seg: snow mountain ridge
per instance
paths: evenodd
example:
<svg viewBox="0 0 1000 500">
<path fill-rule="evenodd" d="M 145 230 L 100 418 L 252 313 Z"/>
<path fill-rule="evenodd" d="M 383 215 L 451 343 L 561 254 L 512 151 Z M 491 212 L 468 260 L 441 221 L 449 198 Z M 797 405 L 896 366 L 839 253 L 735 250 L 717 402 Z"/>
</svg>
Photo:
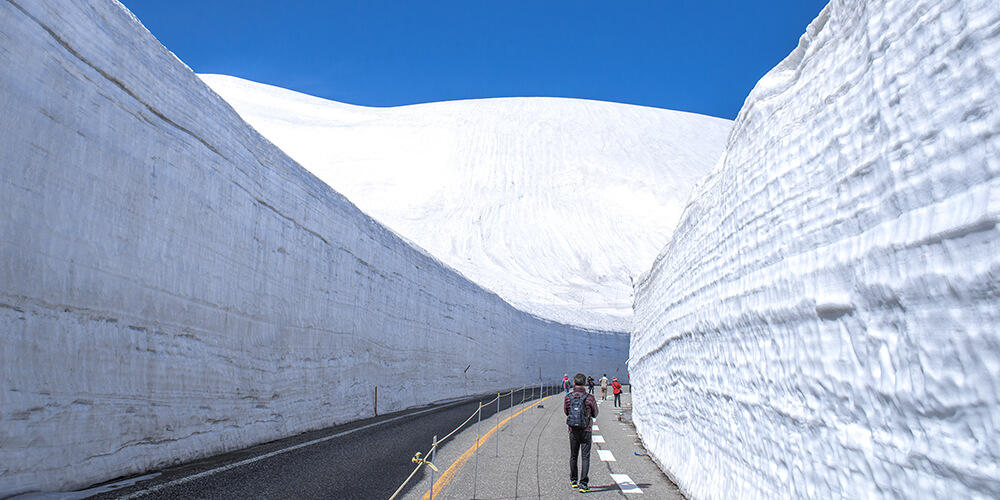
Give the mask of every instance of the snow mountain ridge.
<svg viewBox="0 0 1000 500">
<path fill-rule="evenodd" d="M 732 121 L 684 112 L 616 103 L 578 99 L 534 97 L 463 100 L 384 108 L 350 105 L 225 75 L 198 75 L 266 138 L 365 212 L 480 285 L 497 293 L 517 308 L 552 321 L 597 330 L 625 332 L 631 329 L 633 281 L 646 272 L 669 237 L 692 188 L 720 158 Z"/>
</svg>

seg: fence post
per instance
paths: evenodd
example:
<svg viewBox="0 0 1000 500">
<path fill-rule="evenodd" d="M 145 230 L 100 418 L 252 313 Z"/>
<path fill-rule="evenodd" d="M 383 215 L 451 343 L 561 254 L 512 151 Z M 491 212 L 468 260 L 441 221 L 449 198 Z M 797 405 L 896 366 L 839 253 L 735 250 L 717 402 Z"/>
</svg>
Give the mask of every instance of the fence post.
<svg viewBox="0 0 1000 500">
<path fill-rule="evenodd" d="M 474 490 L 473 499 L 477 498 L 478 472 L 478 445 L 481 438 L 480 431 L 480 427 L 482 407 L 482 403 L 480 400 L 477 418 L 476 431 L 475 457 L 474 480 Z"/>
<path fill-rule="evenodd" d="M 499 457 L 499 452 L 500 430 L 499 426 L 500 424 L 500 399 L 501 393 L 498 392 L 497 399 L 497 405 L 496 420 L 497 424 L 496 429 L 496 457 Z"/>
<path fill-rule="evenodd" d="M 428 468 L 430 472 L 430 500 L 433 500 L 434 496 L 433 486 L 434 484 L 434 472 L 433 468 Z M 433 440 L 433 445 L 432 445 L 430 461 L 433 463 L 436 457 L 437 435 L 434 435 Z"/>
</svg>

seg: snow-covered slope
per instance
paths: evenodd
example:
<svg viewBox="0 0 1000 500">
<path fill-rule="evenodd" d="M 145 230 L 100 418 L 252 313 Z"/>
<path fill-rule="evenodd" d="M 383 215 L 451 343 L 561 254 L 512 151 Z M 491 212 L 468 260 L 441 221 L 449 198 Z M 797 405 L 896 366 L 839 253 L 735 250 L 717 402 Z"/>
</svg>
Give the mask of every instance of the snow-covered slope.
<svg viewBox="0 0 1000 500">
<path fill-rule="evenodd" d="M 692 498 L 1000 498 L 1000 183 L 1000 4 L 995 0 L 834 0 L 811 25 L 798 48 L 759 82 L 739 115 L 722 161 L 692 197 L 669 244 L 638 288 L 630 358 L 637 428 L 651 451 Z"/>
<path fill-rule="evenodd" d="M 519 308 L 558 322 L 602 330 L 627 331 L 631 328 L 632 280 L 648 270 L 678 219 L 683 202 L 720 155 L 732 121 L 694 114 L 607 102 L 551 98 L 508 98 L 445 102 L 390 108 L 372 108 L 347 105 L 228 76 L 201 75 L 202 79 L 233 106 L 244 119 L 303 166 L 381 222 Z"/>
<path fill-rule="evenodd" d="M 443 399 L 557 378 L 572 370 L 623 374 L 628 335 L 590 331 L 545 321 L 516 309 L 379 225 L 264 139 L 143 28 L 121 5 L 109 1 L 9 0 L 0 3 L 0 441 L 0 497 L 27 491 L 80 485 L 372 415 L 374 386 L 379 386 L 378 409 L 388 412 Z"/>
</svg>

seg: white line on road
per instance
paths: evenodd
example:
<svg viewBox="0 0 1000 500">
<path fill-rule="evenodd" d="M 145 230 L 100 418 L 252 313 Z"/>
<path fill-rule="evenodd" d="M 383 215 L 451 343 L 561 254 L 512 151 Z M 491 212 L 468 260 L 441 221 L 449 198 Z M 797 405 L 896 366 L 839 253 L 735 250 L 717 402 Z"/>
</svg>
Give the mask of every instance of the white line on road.
<svg viewBox="0 0 1000 500">
<path fill-rule="evenodd" d="M 600 458 L 600 460 L 605 462 L 612 461 L 617 461 L 610 450 L 598 450 L 598 454 Z"/>
<path fill-rule="evenodd" d="M 606 442 L 603 436 L 599 435 L 593 435 L 593 439 L 592 437 L 594 443 L 604 443 Z"/>
<path fill-rule="evenodd" d="M 147 489 L 141 490 L 120 498 L 127 500 L 139 498 L 158 491 L 226 471 L 285 453 L 306 447 L 383 424 L 429 412 L 443 409 L 461 404 L 468 401 L 458 401 L 451 403 L 426 409 L 376 422 L 292 446 L 209 470 L 196 474 L 153 486 Z"/>
<path fill-rule="evenodd" d="M 609 475 L 618 485 L 624 494 L 641 494 L 643 493 L 631 479 L 627 474 L 615 474 L 613 473 Z"/>
<path fill-rule="evenodd" d="M 598 425 L 594 424 L 592 427 L 592 430 L 597 431 L 599 431 L 600 430 Z"/>
</svg>

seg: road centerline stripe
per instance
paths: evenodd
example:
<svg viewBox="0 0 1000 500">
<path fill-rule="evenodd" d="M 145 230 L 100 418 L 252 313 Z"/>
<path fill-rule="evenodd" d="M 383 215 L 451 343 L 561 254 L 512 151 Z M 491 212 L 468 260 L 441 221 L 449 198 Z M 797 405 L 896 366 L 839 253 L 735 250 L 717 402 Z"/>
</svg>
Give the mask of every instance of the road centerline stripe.
<svg viewBox="0 0 1000 500">
<path fill-rule="evenodd" d="M 624 494 L 643 494 L 643 492 L 631 479 L 627 474 L 615 474 L 613 473 L 609 475 L 618 485 L 621 490 Z"/>
</svg>

